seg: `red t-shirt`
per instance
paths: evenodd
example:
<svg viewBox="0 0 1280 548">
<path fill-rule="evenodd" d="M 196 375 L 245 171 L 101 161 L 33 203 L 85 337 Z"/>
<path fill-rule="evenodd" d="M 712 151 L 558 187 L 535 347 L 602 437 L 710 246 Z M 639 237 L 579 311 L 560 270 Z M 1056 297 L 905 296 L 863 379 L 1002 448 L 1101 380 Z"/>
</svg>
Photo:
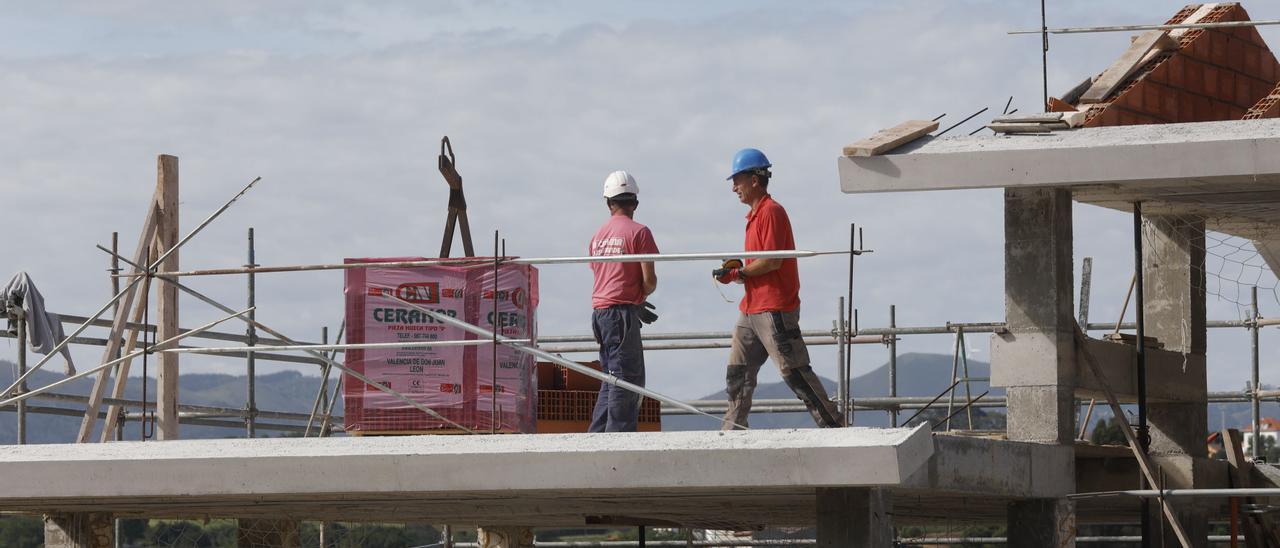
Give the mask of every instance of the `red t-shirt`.
<svg viewBox="0 0 1280 548">
<path fill-rule="evenodd" d="M 645 301 L 641 263 L 637 262 L 622 263 L 607 262 L 603 263 L 589 263 L 594 275 L 592 307 L 598 309 L 620 304 L 639 304 Z M 613 215 L 596 233 L 589 245 L 589 256 L 596 256 L 632 254 L 655 254 L 659 252 L 650 230 L 645 226 L 623 215 Z"/>
<path fill-rule="evenodd" d="M 740 311 L 749 314 L 763 312 L 791 312 L 800 307 L 799 291 L 800 285 L 796 258 L 783 259 L 780 268 L 766 274 L 744 278 L 745 295 L 740 304 Z M 756 208 L 747 215 L 746 235 L 744 249 L 750 251 L 795 250 L 795 243 L 789 219 L 783 207 L 766 194 L 758 203 Z M 747 259 L 745 264 L 751 264 L 755 259 Z"/>
</svg>

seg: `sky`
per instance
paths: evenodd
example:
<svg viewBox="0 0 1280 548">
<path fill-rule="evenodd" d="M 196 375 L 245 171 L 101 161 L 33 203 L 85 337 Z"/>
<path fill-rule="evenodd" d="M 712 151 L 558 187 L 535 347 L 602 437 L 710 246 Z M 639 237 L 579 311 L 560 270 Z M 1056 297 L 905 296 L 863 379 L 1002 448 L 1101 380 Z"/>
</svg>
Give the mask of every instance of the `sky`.
<svg viewBox="0 0 1280 548">
<path fill-rule="evenodd" d="M 861 327 L 885 326 L 891 304 L 901 326 L 1003 320 L 1003 204 L 999 190 L 850 196 L 840 192 L 835 162 L 843 145 L 907 119 L 939 117 L 944 128 L 983 108 L 991 109 L 952 132 L 968 134 L 1005 107 L 1037 111 L 1041 92 L 1039 36 L 1008 36 L 1007 31 L 1039 27 L 1038 1 L 910 0 L 895 2 L 680 2 L 492 1 L 199 3 L 126 0 L 115 2 L 5 2 L 0 21 L 0 196 L 9 235 L 0 241 L 0 276 L 28 271 L 54 311 L 89 315 L 110 296 L 107 256 L 93 248 L 118 231 L 122 249 L 131 254 L 154 183 L 157 154 L 180 156 L 182 233 L 189 231 L 255 176 L 263 181 L 181 250 L 183 269 L 237 266 L 246 262 L 246 230 L 254 226 L 259 264 L 333 263 L 348 258 L 437 254 L 446 213 L 447 190 L 434 165 L 441 135 L 451 137 L 464 183 L 478 253 L 487 255 L 496 229 L 513 256 L 578 256 L 607 214 L 599 193 L 608 172 L 630 170 L 642 187 L 637 220 L 650 226 L 663 252 L 717 252 L 741 249 L 745 210 L 725 182 L 733 152 L 744 147 L 762 148 L 774 163 L 772 194 L 790 212 L 798 247 L 817 250 L 846 249 L 850 222 L 862 228 L 869 254 L 857 260 L 854 299 Z M 343 319 L 341 272 L 259 275 L 258 319 L 294 338 L 313 341 Z M 1114 322 L 1132 271 L 1130 216 L 1076 204 L 1075 261 L 1094 258 L 1091 318 Z M 656 331 L 728 331 L 738 313 L 710 281 L 711 262 L 660 263 Z M 585 264 L 542 267 L 540 335 L 588 334 L 591 276 Z M 1048 63 L 1049 93 L 1057 95 L 1110 64 L 1127 47 L 1127 33 L 1053 36 Z M 648 386 L 683 399 L 722 389 L 725 350 L 648 353 Z M 1158 23 L 1177 11 L 1182 1 L 1049 1 L 1050 27 Z M 802 260 L 802 328 L 830 329 L 848 282 L 847 259 L 837 256 Z M 1240 389 L 1248 375 L 1248 335 L 1244 331 L 1210 334 L 1210 388 Z M 244 277 L 188 278 L 190 285 L 236 308 L 246 300 Z M 1210 296 L 1211 319 L 1238 319 L 1237 279 L 1254 275 L 1213 269 L 1228 297 Z M 183 372 L 243 373 L 243 360 L 183 356 Z M 904 338 L 899 352 L 951 352 L 950 336 Z M 182 298 L 182 324 L 195 327 L 220 315 L 198 301 Z M 888 359 L 884 348 L 861 346 L 854 351 L 855 373 L 870 370 Z M 1263 382 L 1280 383 L 1276 345 L 1262 335 Z M 821 375 L 835 377 L 835 348 L 818 346 L 810 352 Z M 1278 313 L 1274 276 L 1263 274 L 1262 314 Z M 1245 3 L 1254 19 L 1280 19 L 1280 4 Z M 989 338 L 970 335 L 969 356 L 986 360 Z M 82 368 L 99 359 L 93 348 L 76 350 Z M 13 343 L 0 341 L 0 358 L 13 358 Z M 777 372 L 766 366 L 760 382 L 777 381 Z M 1280 36 L 1269 26 L 1263 36 L 1275 44 Z"/>
</svg>

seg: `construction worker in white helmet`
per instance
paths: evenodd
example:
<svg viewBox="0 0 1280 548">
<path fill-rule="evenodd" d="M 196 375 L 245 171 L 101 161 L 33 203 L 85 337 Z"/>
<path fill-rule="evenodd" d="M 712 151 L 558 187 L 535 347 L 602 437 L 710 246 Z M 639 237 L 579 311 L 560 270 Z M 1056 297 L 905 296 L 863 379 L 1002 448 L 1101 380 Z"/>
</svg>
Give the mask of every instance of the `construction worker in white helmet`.
<svg viewBox="0 0 1280 548">
<path fill-rule="evenodd" d="M 652 260 L 647 262 L 594 262 L 590 264 L 594 277 L 592 300 L 592 331 L 600 347 L 600 361 L 603 371 L 641 387 L 645 385 L 645 371 L 640 328 L 642 323 L 651 323 L 658 318 L 645 298 L 656 290 L 657 280 Z M 597 256 L 636 254 L 657 254 L 658 249 L 650 229 L 632 219 L 638 206 L 639 189 L 635 180 L 626 170 L 609 173 L 602 192 L 611 217 L 598 230 L 590 242 L 588 255 Z M 588 432 L 633 432 L 637 430 L 640 400 L 639 394 L 606 383 L 602 383 Z"/>
</svg>

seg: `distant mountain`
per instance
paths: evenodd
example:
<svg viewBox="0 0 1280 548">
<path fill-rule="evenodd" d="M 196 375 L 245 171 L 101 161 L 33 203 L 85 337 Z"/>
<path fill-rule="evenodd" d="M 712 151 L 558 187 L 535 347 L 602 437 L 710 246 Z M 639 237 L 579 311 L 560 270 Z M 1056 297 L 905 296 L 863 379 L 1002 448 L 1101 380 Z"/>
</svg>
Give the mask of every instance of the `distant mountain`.
<svg viewBox="0 0 1280 548">
<path fill-rule="evenodd" d="M 952 356 L 939 354 L 909 353 L 899 355 L 897 362 L 898 395 L 935 397 L 951 386 Z M 889 364 L 885 363 L 871 372 L 855 377 L 851 382 L 853 398 L 887 396 L 889 392 Z M 792 428 L 815 427 L 812 418 L 806 413 L 752 413 L 749 425 L 754 428 Z M 663 417 L 663 430 L 705 430 L 718 428 L 717 424 L 704 417 L 682 415 Z M 782 382 L 758 385 L 754 399 L 797 399 L 793 392 Z M 883 411 L 860 411 L 855 413 L 854 425 L 859 426 L 886 427 L 890 425 L 888 413 Z M 985 362 L 969 360 L 969 377 L 974 378 L 990 378 L 990 365 Z M 972 389 L 974 398 L 988 389 L 987 381 L 972 381 Z M 824 377 L 823 382 L 829 394 L 836 394 L 836 382 Z M 722 390 L 699 399 L 724 400 L 727 394 Z M 957 400 L 964 400 L 964 383 L 957 386 Z M 899 414 L 901 421 L 906 421 L 915 411 L 905 411 Z M 1003 389 L 993 388 L 988 396 L 1004 396 Z M 945 398 L 939 402 L 945 410 Z M 764 367 L 774 367 L 770 361 Z"/>
</svg>

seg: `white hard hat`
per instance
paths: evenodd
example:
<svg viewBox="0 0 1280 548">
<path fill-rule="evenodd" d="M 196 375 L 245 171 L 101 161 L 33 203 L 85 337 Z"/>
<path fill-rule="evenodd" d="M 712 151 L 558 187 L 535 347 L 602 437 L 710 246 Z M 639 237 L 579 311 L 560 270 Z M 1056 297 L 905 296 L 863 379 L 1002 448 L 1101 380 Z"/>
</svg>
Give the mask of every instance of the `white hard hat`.
<svg viewBox="0 0 1280 548">
<path fill-rule="evenodd" d="M 639 192 L 638 185 L 633 177 L 626 171 L 619 170 L 609 174 L 604 184 L 603 191 L 604 198 L 612 198 L 621 194 L 628 193 L 633 194 L 638 196 Z"/>
</svg>

